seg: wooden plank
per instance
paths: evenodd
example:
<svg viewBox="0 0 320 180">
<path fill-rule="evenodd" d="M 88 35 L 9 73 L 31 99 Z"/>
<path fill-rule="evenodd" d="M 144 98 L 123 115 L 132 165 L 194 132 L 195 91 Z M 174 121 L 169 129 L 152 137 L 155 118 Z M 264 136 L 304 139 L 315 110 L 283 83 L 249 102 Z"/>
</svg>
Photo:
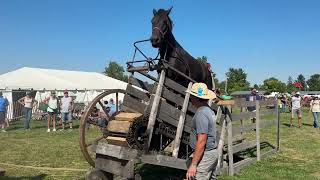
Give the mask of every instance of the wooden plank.
<svg viewBox="0 0 320 180">
<path fill-rule="evenodd" d="M 255 101 L 248 101 L 238 100 L 240 101 L 235 101 L 235 105 L 239 107 L 251 107 L 255 106 Z"/>
<path fill-rule="evenodd" d="M 268 109 L 266 110 L 260 110 L 260 117 L 270 115 L 276 115 L 277 113 L 276 109 Z"/>
<path fill-rule="evenodd" d="M 135 111 L 143 114 L 145 109 L 147 105 L 141 102 L 135 98 L 134 98 L 129 95 L 125 95 L 124 97 L 123 104 L 124 106 L 129 107 L 129 108 L 134 110 Z"/>
<path fill-rule="evenodd" d="M 127 161 L 111 158 L 101 156 L 97 154 L 97 157 L 95 161 L 95 167 L 96 169 L 100 169 L 106 172 L 112 173 L 114 175 L 120 176 L 127 179 L 131 179 L 134 178 L 134 165 L 136 161 L 137 160 L 131 160 Z"/>
<path fill-rule="evenodd" d="M 233 146 L 233 152 L 234 154 L 247 149 L 251 148 L 256 146 L 256 142 L 255 140 L 253 141 L 246 141 L 239 144 Z"/>
<path fill-rule="evenodd" d="M 127 121 L 120 121 L 112 120 L 111 122 L 110 120 L 107 126 L 107 130 L 111 132 L 124 133 L 128 133 L 130 127 L 132 123 L 133 122 Z"/>
<path fill-rule="evenodd" d="M 243 124 L 242 129 L 241 129 L 241 125 L 234 125 L 232 131 L 234 136 L 241 134 L 241 130 L 244 132 L 251 131 L 251 130 L 256 128 L 256 124 L 250 124 L 248 125 L 244 125 Z M 260 120 L 260 129 L 268 126 L 275 125 L 277 124 L 277 120 Z"/>
<path fill-rule="evenodd" d="M 162 70 L 160 75 L 159 82 L 157 86 L 156 93 L 153 100 L 150 113 L 147 127 L 147 131 L 146 131 L 149 137 L 148 140 L 148 142 L 146 150 L 148 150 L 150 145 L 153 133 L 155 123 L 157 114 L 158 112 L 158 108 L 160 101 L 161 94 L 162 92 L 162 88 L 164 83 L 165 77 L 165 72 L 166 71 Z"/>
<path fill-rule="evenodd" d="M 161 166 L 174 168 L 176 169 L 187 170 L 187 164 L 185 159 L 181 159 L 173 157 L 162 155 L 148 155 L 145 154 L 140 157 L 141 162 L 149 164 Z"/>
<path fill-rule="evenodd" d="M 235 100 L 219 100 L 217 104 L 218 105 L 224 105 L 222 106 L 230 105 L 234 105 L 235 104 Z"/>
<path fill-rule="evenodd" d="M 233 139 L 232 128 L 232 124 L 231 120 L 228 115 L 226 118 L 227 122 L 227 128 L 228 138 L 227 136 L 228 140 L 228 150 L 229 166 L 229 175 L 233 176 L 234 175 L 233 158 L 233 141 L 232 137 Z M 230 106 L 228 106 L 229 111 L 230 110 Z"/>
<path fill-rule="evenodd" d="M 185 90 L 186 92 L 187 88 L 183 86 L 168 78 L 166 78 L 164 82 L 164 85 L 169 88 L 175 91 L 181 93 L 179 94 L 185 95 Z"/>
<path fill-rule="evenodd" d="M 179 149 L 181 140 L 181 137 L 183 132 L 185 121 L 186 114 L 189 101 L 190 95 L 190 93 L 186 93 L 185 99 L 184 100 L 183 105 L 179 119 L 179 120 L 177 128 L 176 135 L 174 141 L 173 147 L 173 151 L 172 155 L 177 158 L 178 156 Z M 188 89 L 190 92 L 192 85 L 191 81 L 188 86 Z"/>
<path fill-rule="evenodd" d="M 128 84 L 126 89 L 126 93 L 137 98 L 147 102 L 150 100 L 150 96 L 146 93 L 136 88 L 129 84 Z"/>
<path fill-rule="evenodd" d="M 161 101 L 160 102 L 158 107 L 159 109 L 158 116 L 162 114 L 167 114 L 165 115 L 169 116 L 178 122 L 179 116 L 181 114 L 181 110 L 178 109 L 167 103 L 163 100 Z M 190 115 L 186 115 L 186 118 L 185 125 L 191 127 L 192 117 Z M 146 112 L 150 112 L 150 106 L 148 106 Z M 151 97 L 150 103 L 154 102 L 153 101 L 153 97 Z M 162 119 L 162 118 L 160 119 L 166 122 L 166 119 Z"/>
<path fill-rule="evenodd" d="M 227 119 L 223 118 L 222 123 L 221 133 L 218 132 L 219 131 L 215 132 L 218 134 L 219 133 L 220 135 L 221 136 L 217 136 L 215 137 L 219 137 L 219 141 L 217 138 L 217 140 L 219 143 L 217 148 L 218 154 L 218 160 L 216 168 L 216 171 L 219 175 L 221 171 L 221 169 L 223 166 L 223 150 L 224 142 L 226 131 L 226 120 Z M 221 107 L 219 107 L 217 113 L 217 118 L 221 118 L 222 110 L 221 112 Z"/>
<path fill-rule="evenodd" d="M 179 94 L 174 93 L 174 92 L 167 89 L 168 88 L 163 88 L 162 97 L 168 100 L 169 101 L 173 102 L 179 106 L 183 106 L 184 98 Z M 188 107 L 188 111 L 193 112 L 191 113 L 195 113 L 196 112 L 196 108 L 193 106 L 191 102 L 189 102 Z"/>
<path fill-rule="evenodd" d="M 266 158 L 270 156 L 276 152 L 277 152 L 277 149 L 273 149 L 269 151 L 262 154 L 261 157 L 262 158 Z"/>
<path fill-rule="evenodd" d="M 256 113 L 255 112 L 251 112 L 247 111 L 249 112 L 245 112 L 233 113 L 232 116 L 232 121 L 247 119 L 253 118 L 256 117 Z"/>
<path fill-rule="evenodd" d="M 260 161 L 261 159 L 260 144 L 260 106 L 259 101 L 256 101 L 256 145 L 257 161 Z"/>
<path fill-rule="evenodd" d="M 125 112 L 121 112 L 115 116 L 115 120 L 120 121 L 133 121 L 139 117 L 143 116 L 142 115 L 141 113 L 133 113 Z"/>
<path fill-rule="evenodd" d="M 265 100 L 261 100 L 260 103 L 260 107 L 267 106 L 276 105 L 277 103 L 277 101 L 273 99 L 267 99 Z"/>
<path fill-rule="evenodd" d="M 122 137 L 120 137 L 108 136 L 106 139 L 109 144 L 115 145 L 119 146 L 128 147 L 128 142 L 127 144 L 126 138 Z"/>
<path fill-rule="evenodd" d="M 277 120 L 276 118 L 277 124 L 277 136 L 276 140 L 277 142 L 276 141 L 277 147 L 277 151 L 280 151 L 280 115 L 279 106 L 276 106 Z"/>
<path fill-rule="evenodd" d="M 157 117 L 157 118 L 159 121 L 163 121 L 173 126 L 177 127 L 178 125 L 178 121 L 175 119 L 171 117 L 164 113 L 159 113 Z M 191 127 L 185 124 L 184 127 L 184 132 L 191 133 Z"/>
<path fill-rule="evenodd" d="M 256 159 L 254 158 L 247 158 L 234 164 L 234 171 L 235 173 L 239 173 L 241 169 L 252 164 L 252 163 L 256 162 Z"/>
<path fill-rule="evenodd" d="M 138 87 L 143 89 L 149 92 L 152 92 L 153 86 L 153 84 L 149 84 L 146 82 L 144 82 L 132 76 L 130 76 L 129 79 L 129 84 L 131 84 Z"/>
<path fill-rule="evenodd" d="M 96 148 L 96 152 L 97 154 L 101 154 L 107 156 L 113 157 L 119 159 L 125 160 L 129 160 L 133 159 L 138 158 L 138 152 L 137 150 L 126 147 L 119 146 L 105 143 L 99 143 Z"/>
</svg>

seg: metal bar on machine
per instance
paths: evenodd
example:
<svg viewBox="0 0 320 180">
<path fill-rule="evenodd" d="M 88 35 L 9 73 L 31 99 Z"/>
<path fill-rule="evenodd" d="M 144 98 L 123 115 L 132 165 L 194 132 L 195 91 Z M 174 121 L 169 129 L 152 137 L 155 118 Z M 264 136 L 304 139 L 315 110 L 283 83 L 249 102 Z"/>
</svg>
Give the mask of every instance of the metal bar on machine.
<svg viewBox="0 0 320 180">
<path fill-rule="evenodd" d="M 190 95 L 190 93 L 187 93 L 191 90 L 192 84 L 192 82 L 190 82 L 188 86 L 188 90 L 185 97 L 183 104 L 183 105 L 179 119 L 178 126 L 177 125 L 177 130 L 173 146 L 173 157 L 178 157 L 179 150 L 181 139 L 181 138 L 183 131 L 185 120 L 185 118 L 189 101 Z"/>
<path fill-rule="evenodd" d="M 147 132 L 149 136 L 148 139 L 148 143 L 146 149 L 147 150 L 148 150 L 151 142 L 153 131 L 157 115 L 157 113 L 161 96 L 163 86 L 165 78 L 165 72 L 166 71 L 162 70 L 160 75 L 159 82 L 157 87 L 156 92 L 151 108 L 148 124 L 147 128 Z"/>
</svg>

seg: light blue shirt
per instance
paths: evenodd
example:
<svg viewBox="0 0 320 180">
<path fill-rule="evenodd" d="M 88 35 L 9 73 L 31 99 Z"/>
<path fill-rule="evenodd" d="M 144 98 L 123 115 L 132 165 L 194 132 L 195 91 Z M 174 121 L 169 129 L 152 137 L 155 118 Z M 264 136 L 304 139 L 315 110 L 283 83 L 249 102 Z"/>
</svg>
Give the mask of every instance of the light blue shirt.
<svg viewBox="0 0 320 180">
<path fill-rule="evenodd" d="M 6 108 L 8 105 L 9 104 L 7 99 L 2 96 L 0 96 L 0 112 L 6 112 Z"/>
</svg>

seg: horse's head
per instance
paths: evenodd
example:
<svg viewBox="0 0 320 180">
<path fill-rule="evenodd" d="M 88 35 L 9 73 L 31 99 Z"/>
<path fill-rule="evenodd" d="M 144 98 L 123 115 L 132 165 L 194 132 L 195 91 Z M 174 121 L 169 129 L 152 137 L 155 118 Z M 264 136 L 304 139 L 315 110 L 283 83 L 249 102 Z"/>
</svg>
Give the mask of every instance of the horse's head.
<svg viewBox="0 0 320 180">
<path fill-rule="evenodd" d="M 163 41 L 165 37 L 168 32 L 171 32 L 172 28 L 172 22 L 170 18 L 169 17 L 172 7 L 168 10 L 160 9 L 158 11 L 154 9 L 153 12 L 154 16 L 152 19 L 152 31 L 151 42 L 153 47 L 158 48 Z"/>
</svg>

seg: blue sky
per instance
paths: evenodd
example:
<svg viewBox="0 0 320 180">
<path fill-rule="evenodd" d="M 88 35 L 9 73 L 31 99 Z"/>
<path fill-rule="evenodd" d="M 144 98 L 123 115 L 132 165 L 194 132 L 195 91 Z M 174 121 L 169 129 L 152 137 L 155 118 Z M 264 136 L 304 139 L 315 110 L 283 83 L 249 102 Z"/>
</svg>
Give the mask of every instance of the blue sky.
<svg viewBox="0 0 320 180">
<path fill-rule="evenodd" d="M 134 50 L 132 45 L 133 41 L 149 38 L 151 33 L 152 8 L 168 8 L 173 5 L 171 17 L 174 22 L 174 34 L 176 38 L 185 49 L 195 57 L 204 56 L 208 57 L 219 80 L 225 80 L 225 74 L 229 67 L 242 68 L 248 73 L 248 79 L 252 85 L 256 83 L 260 84 L 266 78 L 274 76 L 286 82 L 290 74 L 294 78 L 301 73 L 308 77 L 315 73 L 320 73 L 320 22 L 320 0 L 238 0 L 220 1 L 214 0 L 202 1 L 180 0 L 155 1 L 147 0 L 135 1 L 127 0 L 108 1 L 94 0 L 0 0 L 0 74 L 25 66 L 59 69 L 91 71 L 102 72 L 109 60 L 116 60 L 123 65 L 127 60 L 131 58 Z M 152 46 L 145 46 L 148 51 Z"/>
</svg>

